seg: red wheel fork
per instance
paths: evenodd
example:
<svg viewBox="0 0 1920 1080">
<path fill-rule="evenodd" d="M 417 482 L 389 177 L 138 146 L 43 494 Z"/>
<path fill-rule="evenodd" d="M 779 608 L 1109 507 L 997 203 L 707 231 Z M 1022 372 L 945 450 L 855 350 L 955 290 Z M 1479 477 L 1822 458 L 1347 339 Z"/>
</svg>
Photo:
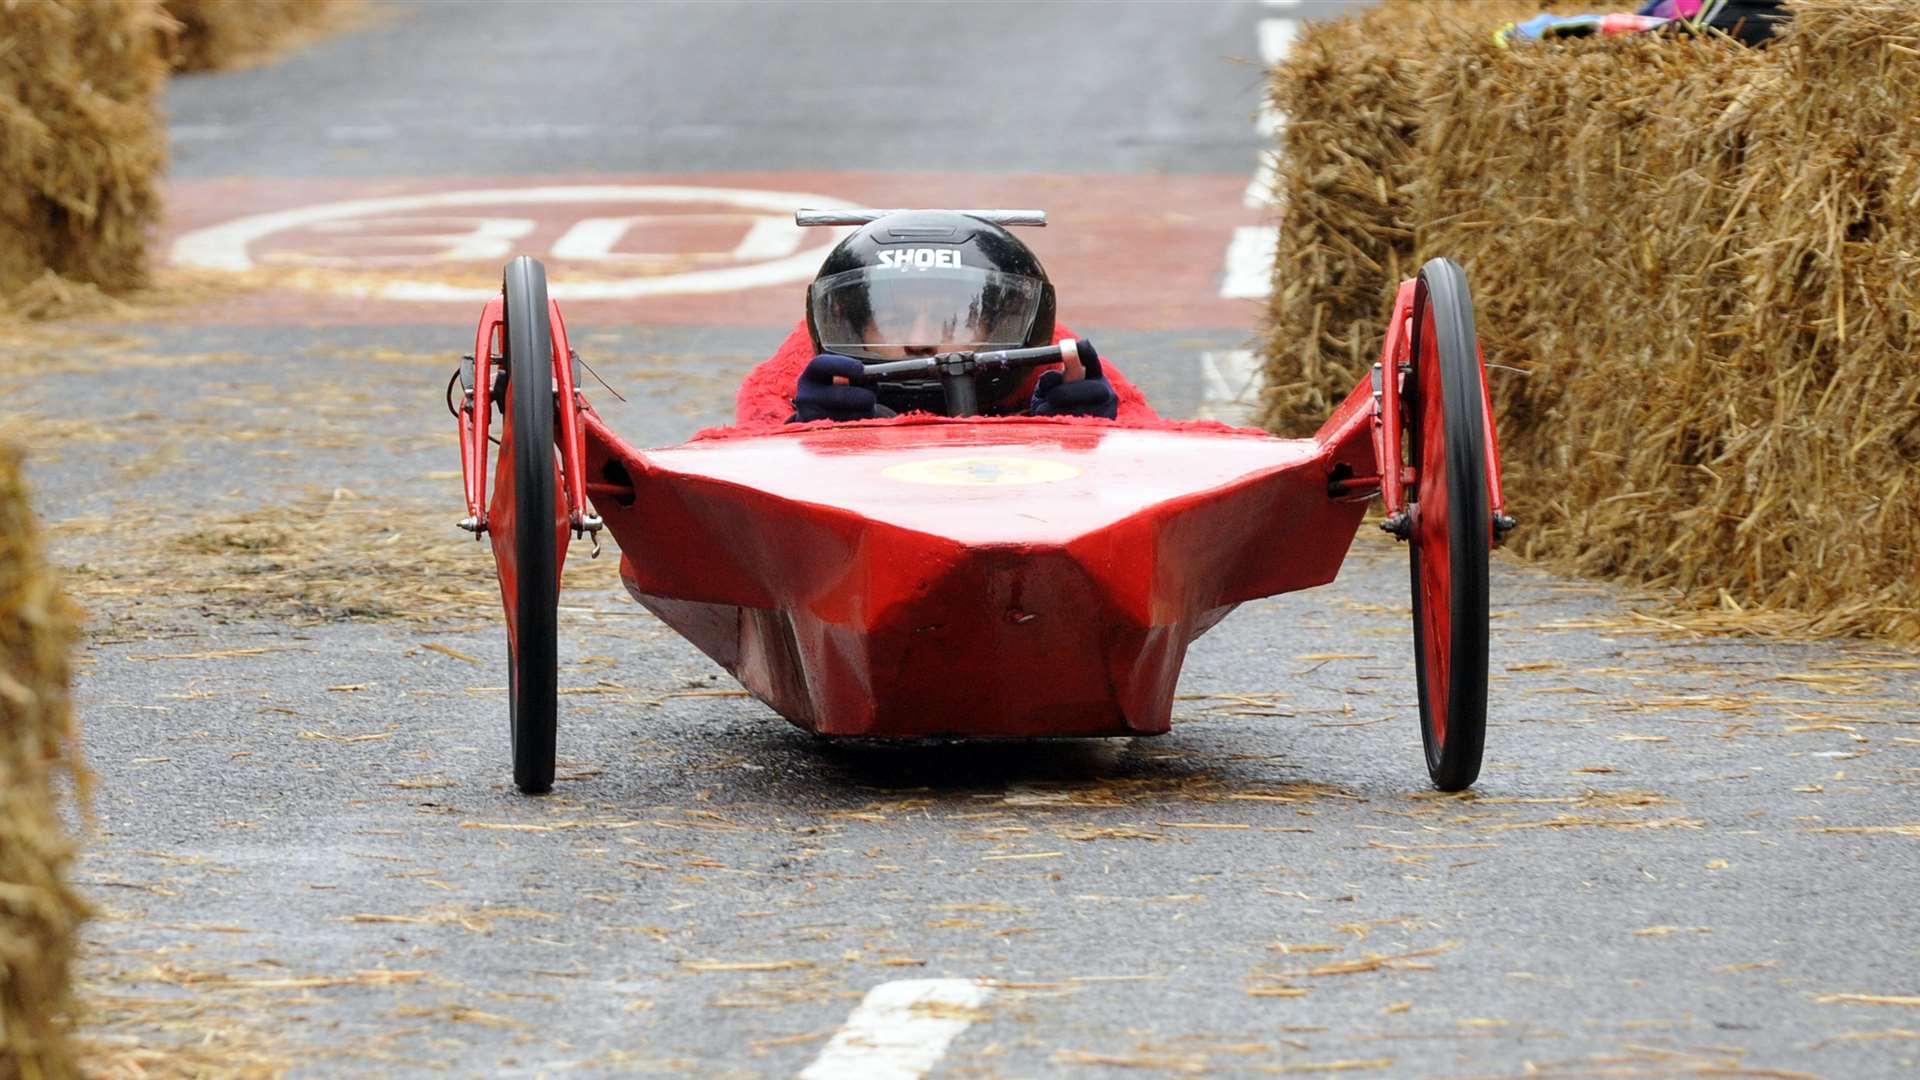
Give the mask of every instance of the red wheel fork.
<svg viewBox="0 0 1920 1080">
<path fill-rule="evenodd" d="M 575 537 L 590 537 L 593 544 L 593 555 L 597 557 L 599 550 L 598 534 L 603 525 L 601 518 L 592 511 L 587 499 L 585 474 L 584 428 L 579 415 L 589 407 L 575 385 L 574 372 L 574 355 L 568 342 L 564 321 L 557 302 L 549 299 L 549 310 L 558 419 L 557 432 L 563 493 L 568 507 L 567 522 Z"/>
<path fill-rule="evenodd" d="M 490 423 L 495 402 L 496 359 L 500 354 L 500 335 L 504 320 L 503 298 L 495 297 L 484 306 L 477 328 L 473 352 L 463 359 L 461 374 L 465 392 L 457 408 L 457 418 L 467 517 L 459 522 L 460 527 L 479 536 L 487 531 L 487 452 L 490 440 Z"/>
<path fill-rule="evenodd" d="M 502 299 L 496 297 L 486 304 L 477 327 L 473 353 L 464 360 L 461 375 L 465 393 L 456 410 L 467 515 L 458 525 L 478 536 L 489 531 L 488 454 L 493 407 L 505 403 L 496 399 L 504 310 Z M 564 320 L 556 301 L 548 300 L 556 421 L 556 450 L 561 479 L 559 490 L 566 507 L 565 522 L 574 537 L 590 537 L 597 557 L 602 520 L 588 502 L 585 472 L 584 427 L 579 414 L 589 409 L 574 380 L 574 355 L 568 342 Z"/>
</svg>

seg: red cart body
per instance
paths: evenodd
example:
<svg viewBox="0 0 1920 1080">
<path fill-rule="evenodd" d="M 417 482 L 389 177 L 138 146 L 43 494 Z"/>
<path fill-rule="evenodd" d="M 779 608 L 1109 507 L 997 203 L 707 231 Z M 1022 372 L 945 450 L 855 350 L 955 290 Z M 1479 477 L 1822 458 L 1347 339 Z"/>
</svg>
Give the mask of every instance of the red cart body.
<svg viewBox="0 0 1920 1080">
<path fill-rule="evenodd" d="M 507 616 L 515 782 L 527 792 L 551 787 L 555 752 L 558 582 L 570 538 L 609 529 L 620 544 L 622 581 L 638 600 L 738 678 L 753 695 L 799 727 L 825 735 L 899 738 L 1148 735 L 1165 732 L 1187 647 L 1240 603 L 1333 580 L 1371 499 L 1383 500 L 1383 528 L 1409 543 L 1415 668 L 1429 775 L 1445 790 L 1471 785 L 1480 767 L 1486 708 L 1488 549 L 1507 528 L 1492 420 L 1464 272 L 1443 258 L 1431 261 L 1396 296 L 1378 363 L 1311 439 L 1284 439 L 1210 422 L 954 416 L 724 429 L 675 447 L 642 451 L 622 442 L 584 400 L 559 309 L 546 296 L 544 268 L 524 256 L 507 267 L 502 298 L 486 307 L 457 406 L 470 531 L 490 535 Z M 944 380 L 1014 356 L 988 352 L 935 356 Z M 486 484 L 494 409 L 502 416 L 494 484 Z M 1090 345 L 1066 341 L 1056 356 L 1098 364 Z M 1021 363 L 1048 363 L 1055 346 L 1022 350 Z"/>
<path fill-rule="evenodd" d="M 1242 601 L 1325 583 L 1334 578 L 1366 503 L 1328 497 L 1335 467 L 1372 459 L 1365 416 L 1357 400 L 1314 439 L 1287 440 L 1217 425 L 1159 423 L 1134 427 L 1043 419 L 980 420 L 935 418 L 726 434 L 663 450 L 636 452 L 589 415 L 586 427 L 586 474 L 622 481 L 594 503 L 622 548 L 621 577 L 636 598 L 737 677 L 756 697 L 802 728 L 825 734 L 897 737 L 1158 734 L 1168 729 L 1173 691 L 1187 646 Z"/>
</svg>

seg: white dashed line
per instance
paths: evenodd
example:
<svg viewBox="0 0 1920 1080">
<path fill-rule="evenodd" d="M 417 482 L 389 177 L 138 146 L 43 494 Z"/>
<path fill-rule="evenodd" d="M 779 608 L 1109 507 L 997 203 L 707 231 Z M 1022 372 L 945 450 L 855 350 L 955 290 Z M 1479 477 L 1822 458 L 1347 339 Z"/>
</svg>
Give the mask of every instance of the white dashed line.
<svg viewBox="0 0 1920 1080">
<path fill-rule="evenodd" d="M 1227 250 L 1225 271 L 1220 290 L 1220 297 L 1228 299 L 1260 299 L 1269 295 L 1278 239 L 1276 229 L 1267 225 L 1237 227 Z"/>
<path fill-rule="evenodd" d="M 1256 355 L 1251 349 L 1204 351 L 1201 356 L 1203 399 L 1197 415 L 1204 419 L 1213 419 L 1237 425 L 1249 425 L 1253 423 L 1263 379 Z"/>
<path fill-rule="evenodd" d="M 1261 20 L 1258 25 L 1258 36 L 1261 59 L 1270 68 L 1285 59 L 1297 34 L 1298 24 L 1295 20 L 1284 18 L 1270 18 Z"/>
<path fill-rule="evenodd" d="M 1255 173 L 1244 192 L 1243 204 L 1250 209 L 1265 209 L 1275 206 L 1279 199 L 1276 151 L 1266 150 L 1260 153 Z"/>
<path fill-rule="evenodd" d="M 1285 60 L 1297 35 L 1299 25 L 1294 19 L 1272 18 L 1261 20 L 1258 24 L 1259 51 L 1263 64 L 1270 68 Z M 1271 140 L 1276 139 L 1286 125 L 1286 117 L 1264 101 L 1258 116 L 1257 129 L 1261 137 Z"/>
<path fill-rule="evenodd" d="M 1203 394 L 1198 416 L 1238 424 L 1253 423 L 1263 382 L 1258 360 L 1251 350 L 1204 351 L 1200 356 Z M 1271 295 L 1278 242 L 1277 230 L 1273 224 L 1237 227 L 1227 250 L 1219 295 L 1229 299 L 1263 299 Z M 1268 148 L 1259 152 L 1256 169 L 1243 194 L 1243 204 L 1250 209 L 1277 210 L 1280 200 L 1277 171 L 1278 151 Z M 1269 68 L 1284 62 L 1298 34 L 1299 24 L 1292 18 L 1264 18 L 1256 25 L 1261 63 Z M 1270 143 L 1277 140 L 1286 127 L 1286 116 L 1263 100 L 1255 130 Z M 1299 0 L 1266 0 L 1267 7 L 1295 8 Z"/>
<path fill-rule="evenodd" d="M 964 979 L 929 979 L 888 982 L 872 988 L 812 1064 L 798 1074 L 798 1080 L 920 1080 L 937 1064 L 953 1040 L 972 1023 L 972 1013 L 991 996 L 991 988 L 979 981 Z"/>
</svg>

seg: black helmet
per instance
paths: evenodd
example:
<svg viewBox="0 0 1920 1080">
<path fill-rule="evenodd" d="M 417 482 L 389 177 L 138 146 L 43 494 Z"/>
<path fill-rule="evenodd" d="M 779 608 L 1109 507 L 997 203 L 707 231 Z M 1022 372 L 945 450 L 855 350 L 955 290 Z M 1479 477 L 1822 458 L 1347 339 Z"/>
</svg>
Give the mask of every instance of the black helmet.
<svg viewBox="0 0 1920 1080">
<path fill-rule="evenodd" d="M 808 292 L 808 326 L 816 351 L 840 353 L 871 362 L 946 351 L 1028 347 L 1052 343 L 1055 325 L 1055 292 L 1033 251 L 1001 226 L 954 211 L 916 210 L 888 214 L 858 229 L 830 251 Z M 938 411 L 941 399 L 937 380 L 880 385 L 883 400 Z M 984 377 L 978 390 L 983 403 L 1004 397 L 1022 377 L 1018 372 Z"/>
</svg>

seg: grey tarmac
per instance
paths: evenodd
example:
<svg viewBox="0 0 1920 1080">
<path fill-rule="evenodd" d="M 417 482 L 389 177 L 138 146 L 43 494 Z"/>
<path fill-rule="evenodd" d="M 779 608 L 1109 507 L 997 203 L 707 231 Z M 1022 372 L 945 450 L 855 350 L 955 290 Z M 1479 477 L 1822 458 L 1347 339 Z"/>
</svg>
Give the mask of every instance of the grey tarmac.
<svg viewBox="0 0 1920 1080">
<path fill-rule="evenodd" d="M 1920 658 L 1873 645 L 1697 637 L 1663 624 L 1657 599 L 1496 558 L 1489 762 L 1471 796 L 1431 793 L 1419 756 L 1404 549 L 1368 527 L 1332 586 L 1246 605 L 1192 648 L 1171 735 L 1143 740 L 883 744 L 820 742 L 782 722 L 619 591 L 611 564 L 573 548 L 562 603 L 561 781 L 550 798 L 522 798 L 508 784 L 504 640 L 486 549 L 456 533 L 458 460 L 440 393 L 472 319 L 463 308 L 442 326 L 202 326 L 187 312 L 13 333 L 0 340 L 0 418 L 25 435 L 48 535 L 91 614 L 77 691 L 97 790 L 80 880 L 99 905 L 84 975 L 107 1037 L 206 1048 L 228 1064 L 281 1059 L 299 1076 L 791 1076 L 808 1066 L 871 987 L 899 979 L 986 979 L 992 988 L 931 1076 L 1902 1077 L 1919 1061 Z M 1238 5 L 410 5 L 265 69 L 179 81 L 171 94 L 182 177 L 482 173 L 605 170 L 884 167 L 890 145 L 958 168 L 1059 169 L 1065 132 L 1139 131 L 1085 142 L 1099 169 L 1251 171 L 1257 77 L 1247 65 L 1257 21 L 1288 9 Z M 786 327 L 575 326 L 579 347 L 628 403 L 588 390 L 616 428 L 639 445 L 671 443 L 729 416 L 732 387 Z M 1254 324 L 1123 333 L 1113 347 L 1169 414 L 1196 410 L 1191 354 L 1244 342 Z M 492 140 L 482 167 L 459 130 L 510 108 L 528 124 L 611 123 L 595 101 L 646 98 L 631 139 L 588 139 L 560 130 Z M 389 151 L 293 137 L 322 123 L 398 128 Z M 951 138 L 887 141 L 926 116 L 966 127 L 972 157 Z M 991 121 L 1042 90 L 1072 104 L 1023 126 Z M 835 46 L 858 28 L 860 61 Z M 932 41 L 944 63 L 909 64 Z"/>
</svg>

